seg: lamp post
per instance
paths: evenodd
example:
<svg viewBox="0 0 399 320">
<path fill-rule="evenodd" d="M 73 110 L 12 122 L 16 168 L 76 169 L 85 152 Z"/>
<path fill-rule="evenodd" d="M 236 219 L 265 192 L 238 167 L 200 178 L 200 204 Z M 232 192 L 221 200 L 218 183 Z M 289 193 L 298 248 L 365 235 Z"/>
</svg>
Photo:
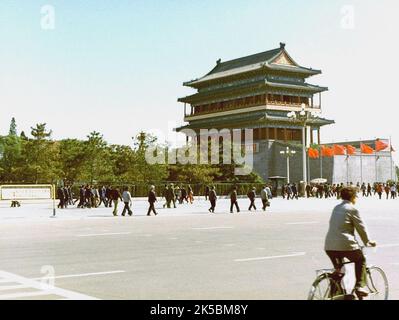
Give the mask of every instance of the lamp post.
<svg viewBox="0 0 399 320">
<path fill-rule="evenodd" d="M 289 150 L 291 149 L 287 146 L 285 151 L 280 151 L 280 154 L 284 154 L 286 156 L 287 166 L 287 182 L 289 185 L 290 181 L 290 160 L 289 160 L 291 156 L 292 156 L 297 153 L 296 152 L 295 150 Z"/>
<path fill-rule="evenodd" d="M 301 111 L 292 111 L 287 114 L 287 117 L 296 122 L 300 123 L 302 127 L 302 151 L 303 173 L 303 181 L 306 187 L 307 182 L 307 178 L 306 151 L 306 147 L 305 134 L 308 121 L 315 117 L 313 113 L 310 111 L 306 111 L 306 105 L 302 103 L 301 107 Z"/>
</svg>

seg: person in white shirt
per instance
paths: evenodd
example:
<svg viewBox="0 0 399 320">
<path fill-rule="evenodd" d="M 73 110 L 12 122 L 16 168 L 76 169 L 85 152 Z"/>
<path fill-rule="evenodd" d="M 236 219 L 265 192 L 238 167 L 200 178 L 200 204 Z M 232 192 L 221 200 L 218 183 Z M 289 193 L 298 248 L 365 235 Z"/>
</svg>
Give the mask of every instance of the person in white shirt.
<svg viewBox="0 0 399 320">
<path fill-rule="evenodd" d="M 132 198 L 130 192 L 129 192 L 127 187 L 125 187 L 123 192 L 122 194 L 122 198 L 125 205 L 122 214 L 122 216 L 125 216 L 126 211 L 128 212 L 129 216 L 132 216 L 132 211 L 130 208 L 130 207 L 132 203 Z"/>
</svg>

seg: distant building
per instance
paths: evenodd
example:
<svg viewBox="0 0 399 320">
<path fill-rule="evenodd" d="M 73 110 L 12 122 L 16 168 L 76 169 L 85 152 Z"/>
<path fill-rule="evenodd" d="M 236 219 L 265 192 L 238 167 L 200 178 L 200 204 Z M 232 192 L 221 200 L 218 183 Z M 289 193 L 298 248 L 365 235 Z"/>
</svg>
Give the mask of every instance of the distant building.
<svg viewBox="0 0 399 320">
<path fill-rule="evenodd" d="M 336 155 L 330 158 L 324 157 L 322 159 L 309 159 L 310 175 L 311 179 L 321 177 L 321 175 L 331 183 L 348 183 L 352 182 L 353 184 L 365 182 L 365 183 L 386 182 L 389 180 L 397 181 L 396 167 L 392 157 L 390 146 L 386 149 L 372 154 L 362 154 L 360 151 L 360 143 L 367 144 L 375 150 L 375 140 L 364 140 L 362 141 L 336 142 L 337 145 L 350 145 L 356 148 L 356 154 L 350 156 L 342 155 Z M 383 141 L 389 146 L 389 139 L 379 139 Z"/>
<path fill-rule="evenodd" d="M 329 89 L 308 83 L 307 79 L 315 75 L 322 74 L 320 70 L 303 67 L 296 63 L 286 51 L 284 42 L 278 48 L 260 53 L 224 62 L 219 59 L 213 69 L 203 77 L 185 83 L 183 85 L 198 90 L 194 94 L 177 99 L 184 104 L 184 120 L 187 124 L 175 130 L 179 132 L 185 129 L 193 129 L 199 137 L 199 129 L 253 129 L 254 145 L 254 171 L 266 180 L 274 176 L 286 176 L 286 157 L 279 152 L 285 150 L 287 145 L 297 151 L 291 159 L 290 181 L 302 181 L 302 128 L 301 124 L 289 118 L 288 114 L 292 111 L 300 111 L 304 106 L 305 110 L 319 115 L 308 121 L 304 137 L 306 146 L 313 144 L 321 144 L 321 127 L 335 123 L 334 121 L 320 117 L 322 105 L 322 93 Z M 335 157 L 325 162 L 325 174 L 331 182 L 343 177 L 341 158 Z M 307 163 L 310 167 L 308 178 L 320 177 L 320 169 L 317 173 L 318 164 L 312 160 Z M 380 163 L 384 163 L 382 155 Z M 368 158 L 363 157 L 366 164 Z M 385 177 L 385 172 L 380 177 Z"/>
</svg>

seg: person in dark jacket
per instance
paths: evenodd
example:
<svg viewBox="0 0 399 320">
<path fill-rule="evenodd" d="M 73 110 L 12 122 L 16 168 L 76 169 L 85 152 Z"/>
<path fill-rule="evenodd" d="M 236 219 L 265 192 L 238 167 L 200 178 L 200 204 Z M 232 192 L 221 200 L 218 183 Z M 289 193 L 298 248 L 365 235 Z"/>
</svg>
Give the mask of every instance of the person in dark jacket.
<svg viewBox="0 0 399 320">
<path fill-rule="evenodd" d="M 256 193 L 255 194 L 256 188 L 254 187 L 250 190 L 249 191 L 247 195 L 250 201 L 250 205 L 248 209 L 250 212 L 253 207 L 256 212 L 257 207 L 256 209 L 255 203 Z"/>
<path fill-rule="evenodd" d="M 238 213 L 239 211 L 240 213 L 240 209 L 238 205 L 237 196 L 237 188 L 235 187 L 234 186 L 233 190 L 230 195 L 231 204 L 230 209 L 230 213 L 233 213 L 233 206 L 235 206 Z"/>
<path fill-rule="evenodd" d="M 85 190 L 84 185 L 82 185 L 79 190 L 79 202 L 77 206 L 78 208 L 82 208 L 84 207 L 85 199 Z"/>
<path fill-rule="evenodd" d="M 112 201 L 110 197 L 111 187 L 109 186 L 107 186 L 105 192 L 105 206 L 107 207 L 111 207 L 112 205 Z"/>
<path fill-rule="evenodd" d="M 156 215 L 158 214 L 155 209 L 154 204 L 157 201 L 156 196 L 155 190 L 155 186 L 151 186 L 148 196 L 149 208 L 147 214 L 147 216 L 149 216 L 151 215 L 151 211 Z"/>
<path fill-rule="evenodd" d="M 102 186 L 99 190 L 99 198 L 98 207 L 103 203 L 105 207 L 107 207 L 106 196 L 106 190 L 105 186 Z"/>
<path fill-rule="evenodd" d="M 211 204 L 211 206 L 208 211 L 212 213 L 214 213 L 216 205 L 217 196 L 216 193 L 215 188 L 216 187 L 212 186 L 210 191 L 209 194 L 209 200 Z"/>
<path fill-rule="evenodd" d="M 63 187 L 59 187 L 57 190 L 57 197 L 59 200 L 58 208 L 59 208 L 63 209 L 65 205 L 65 196 L 64 189 Z"/>
<path fill-rule="evenodd" d="M 292 193 L 292 199 L 294 199 L 294 198 L 298 200 L 299 198 L 298 190 L 297 187 L 295 183 L 293 183 L 291 187 Z"/>
<path fill-rule="evenodd" d="M 206 185 L 205 190 L 205 200 L 208 200 L 210 190 L 208 185 L 207 187 Z"/>
<path fill-rule="evenodd" d="M 173 203 L 173 207 L 176 208 L 176 199 L 175 188 L 173 183 L 171 183 L 168 188 L 166 192 L 167 206 L 169 208 L 171 207 L 171 203 Z"/>
<path fill-rule="evenodd" d="M 85 190 L 85 205 L 87 208 L 91 208 L 91 198 L 92 194 L 91 191 L 91 187 L 88 185 L 86 185 Z"/>
<path fill-rule="evenodd" d="M 113 216 L 117 216 L 117 211 L 119 200 L 123 200 L 121 195 L 119 189 L 115 188 L 111 188 L 110 193 L 110 199 L 114 204 Z"/>
</svg>

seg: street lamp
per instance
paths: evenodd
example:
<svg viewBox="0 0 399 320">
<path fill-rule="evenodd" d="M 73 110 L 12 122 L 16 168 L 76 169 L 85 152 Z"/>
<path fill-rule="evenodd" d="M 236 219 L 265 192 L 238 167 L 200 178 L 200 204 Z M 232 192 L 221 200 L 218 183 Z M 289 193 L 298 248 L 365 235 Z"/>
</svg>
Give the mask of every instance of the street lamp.
<svg viewBox="0 0 399 320">
<path fill-rule="evenodd" d="M 287 146 L 285 151 L 280 151 L 280 154 L 284 154 L 286 156 L 287 160 L 287 182 L 289 185 L 290 181 L 290 160 L 289 160 L 291 156 L 292 156 L 297 153 L 296 152 L 295 150 L 289 150 L 291 149 Z"/>
<path fill-rule="evenodd" d="M 306 186 L 307 182 L 307 176 L 306 155 L 306 147 L 305 136 L 306 128 L 308 121 L 315 117 L 315 116 L 312 111 L 308 111 L 306 110 L 306 106 L 303 102 L 301 105 L 301 110 L 299 111 L 292 111 L 287 114 L 287 117 L 294 121 L 295 121 L 301 124 L 302 128 L 302 147 L 303 177 L 303 181 Z"/>
</svg>

